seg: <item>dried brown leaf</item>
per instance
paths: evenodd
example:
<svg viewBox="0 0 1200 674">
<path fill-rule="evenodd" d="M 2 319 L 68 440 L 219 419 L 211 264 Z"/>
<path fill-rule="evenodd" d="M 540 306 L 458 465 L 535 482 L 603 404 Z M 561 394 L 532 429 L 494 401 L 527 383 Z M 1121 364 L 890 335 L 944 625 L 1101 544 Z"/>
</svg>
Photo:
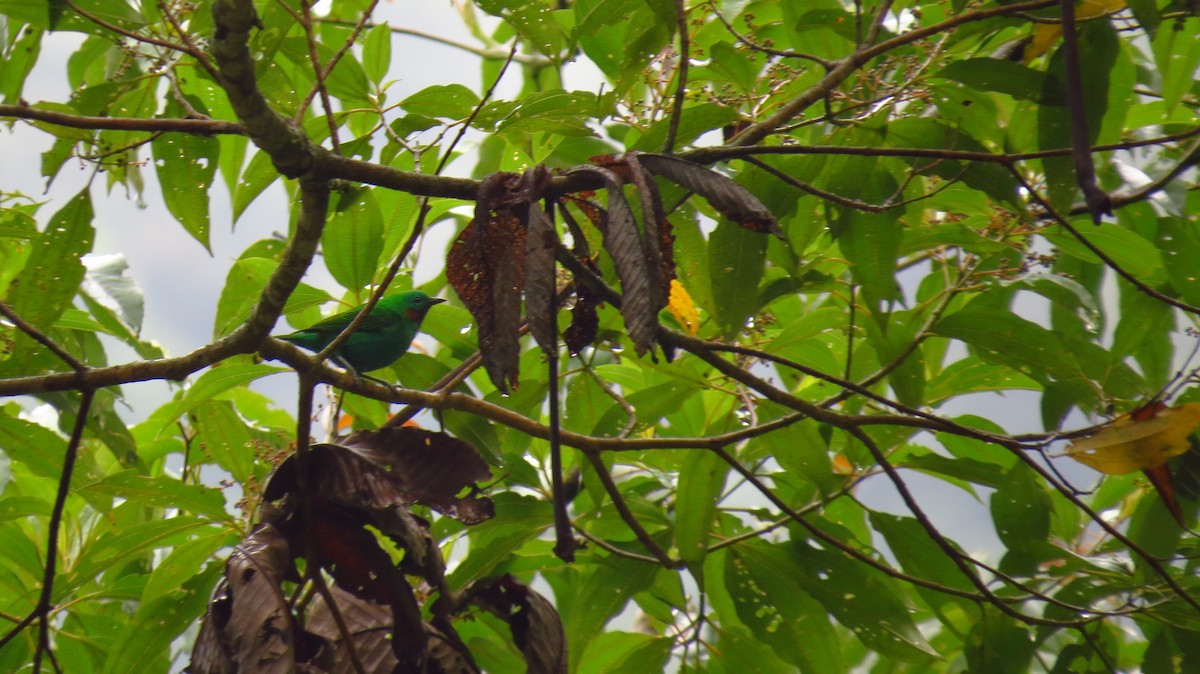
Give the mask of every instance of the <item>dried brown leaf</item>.
<svg viewBox="0 0 1200 674">
<path fill-rule="evenodd" d="M 333 583 L 328 589 L 350 637 L 350 644 L 346 643 L 336 622 L 333 612 L 320 593 L 314 598 L 308 617 L 308 626 L 311 631 L 325 638 L 332 644 L 334 665 L 329 671 L 333 674 L 351 674 L 356 671 L 348 652 L 352 646 L 366 672 L 422 671 L 429 649 L 427 630 L 414 600 L 409 607 L 400 608 L 394 605 L 372 600 Z"/>
<path fill-rule="evenodd" d="M 422 503 L 444 514 L 471 524 L 490 517 L 491 507 L 490 500 L 472 495 L 461 497 L 457 495 L 475 483 L 489 480 L 491 476 L 486 463 L 475 449 L 465 442 L 447 435 L 413 427 L 398 427 L 356 433 L 340 444 L 318 444 L 311 447 L 306 462 L 310 475 L 311 498 L 319 502 L 370 510 Z M 279 500 L 287 493 L 296 491 L 295 458 L 291 457 L 282 463 L 265 487 L 264 496 L 269 501 Z"/>
<path fill-rule="evenodd" d="M 650 286 L 654 294 L 651 299 L 653 305 L 659 310 L 666 305 L 670 290 L 669 284 L 675 273 L 672 254 L 669 245 L 665 251 L 663 245 L 663 225 L 669 229 L 664 210 L 660 193 L 652 175 L 645 170 L 637 160 L 637 155 L 630 154 L 628 160 L 631 176 L 641 203 L 645 233 L 643 241 L 650 279 Z M 666 263 L 669 256 L 671 264 Z"/>
<path fill-rule="evenodd" d="M 634 216 L 623 194 L 621 181 L 618 176 L 607 169 L 589 166 L 572 168 L 568 173 L 577 174 L 588 174 L 598 177 L 605 182 L 608 196 L 608 210 L 604 233 L 604 245 L 613 262 L 622 286 L 621 312 L 638 356 L 652 350 L 658 327 L 657 313 L 661 306 L 655 304 L 656 291 L 652 290 L 649 269 L 652 263 L 647 260 L 641 234 L 638 229 Z"/>
<path fill-rule="evenodd" d="M 544 352 L 552 357 L 557 350 L 557 327 L 555 297 L 555 255 L 557 240 L 552 222 L 539 203 L 530 203 L 527 221 L 525 264 L 526 283 L 525 288 L 526 314 L 530 331 Z"/>
<path fill-rule="evenodd" d="M 282 532 L 271 524 L 261 524 L 230 554 L 225 576 L 217 585 L 193 652 L 190 671 L 200 674 L 211 674 L 236 671 L 281 672 L 295 671 L 298 662 L 310 662 L 323 648 L 322 640 L 300 628 L 294 620 L 280 587 L 281 582 L 295 574 L 291 548 Z"/>
<path fill-rule="evenodd" d="M 479 345 L 486 368 L 494 383 L 503 391 L 516 382 L 519 352 L 520 293 L 524 280 L 525 229 L 519 217 L 510 210 L 502 210 L 485 220 L 476 219 L 465 228 L 450 248 L 447 258 L 446 277 L 475 320 L 479 331 Z"/>
<path fill-rule="evenodd" d="M 568 665 L 567 646 L 564 629 L 560 618 L 552 604 L 539 594 L 509 575 L 489 581 L 472 592 L 471 601 L 489 611 L 509 624 L 515 643 L 526 657 L 528 674 L 565 674 Z"/>
<path fill-rule="evenodd" d="M 577 278 L 573 282 L 574 293 L 576 298 L 572 311 L 572 322 L 563 334 L 565 344 L 572 355 L 578 355 L 583 348 L 593 343 L 597 335 L 599 323 L 597 308 L 602 302 L 594 293 L 587 283 Z M 592 260 L 582 258 L 581 262 L 599 275 L 599 271 Z"/>
<path fill-rule="evenodd" d="M 731 179 L 704 166 L 670 156 L 638 153 L 635 158 L 641 165 L 654 174 L 662 176 L 702 196 L 725 217 L 752 231 L 773 234 L 784 240 L 784 235 L 773 215 L 753 194 Z"/>
</svg>

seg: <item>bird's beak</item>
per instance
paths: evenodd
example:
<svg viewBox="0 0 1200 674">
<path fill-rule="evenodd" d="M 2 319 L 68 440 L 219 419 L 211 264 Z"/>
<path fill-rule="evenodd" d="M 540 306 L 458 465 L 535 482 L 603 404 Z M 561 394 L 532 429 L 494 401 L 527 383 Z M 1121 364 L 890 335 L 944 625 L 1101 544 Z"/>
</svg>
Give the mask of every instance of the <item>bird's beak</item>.
<svg viewBox="0 0 1200 674">
<path fill-rule="evenodd" d="M 438 298 L 434 297 L 435 298 L 431 298 L 430 305 L 434 305 L 446 302 L 448 300 L 446 300 L 442 298 Z"/>
</svg>

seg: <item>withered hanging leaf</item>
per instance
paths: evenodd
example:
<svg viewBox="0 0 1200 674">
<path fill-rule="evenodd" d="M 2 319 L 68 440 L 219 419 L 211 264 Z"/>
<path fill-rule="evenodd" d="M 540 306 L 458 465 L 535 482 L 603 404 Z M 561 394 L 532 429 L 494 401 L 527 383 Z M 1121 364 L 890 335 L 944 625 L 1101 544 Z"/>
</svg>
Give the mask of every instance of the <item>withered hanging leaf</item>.
<svg viewBox="0 0 1200 674">
<path fill-rule="evenodd" d="M 472 590 L 470 600 L 508 623 L 512 632 L 514 641 L 525 656 L 528 674 L 565 674 L 568 665 L 567 648 L 564 629 L 560 618 L 552 604 L 539 594 L 509 575 L 488 581 Z"/>
<path fill-rule="evenodd" d="M 474 318 L 479 330 L 479 345 L 487 371 L 498 388 L 504 390 L 517 379 L 519 348 L 520 293 L 523 282 L 525 238 L 525 229 L 518 216 L 510 210 L 502 210 L 494 215 L 490 214 L 486 220 L 474 219 L 459 235 L 448 252 L 446 272 L 448 280 Z"/>
<path fill-rule="evenodd" d="M 574 356 L 594 341 L 598 330 L 598 319 L 597 308 L 602 302 L 587 282 L 577 277 L 572 280 L 572 290 L 575 297 L 575 302 L 571 310 L 572 318 L 571 324 L 563 334 L 564 341 L 570 354 Z M 560 202 L 559 210 L 573 240 L 571 253 L 579 263 L 599 278 L 601 274 L 589 251 L 589 246 L 585 235 L 565 203 Z M 567 194 L 563 200 L 577 204 L 582 212 L 591 219 L 599 230 L 602 226 L 600 209 L 589 201 Z"/>
<path fill-rule="evenodd" d="M 569 174 L 591 174 L 605 181 L 608 198 L 608 215 L 604 229 L 604 245 L 612 260 L 622 287 L 621 313 L 638 356 L 652 350 L 657 331 L 657 313 L 662 305 L 655 306 L 648 269 L 649 263 L 646 259 L 642 239 L 633 214 L 623 194 L 621 180 L 608 169 L 587 166 L 570 169 Z"/>
<path fill-rule="evenodd" d="M 572 310 L 572 322 L 563 335 L 565 344 L 572 355 L 578 355 L 583 348 L 593 343 L 597 335 L 599 323 L 597 308 L 602 302 L 594 293 L 586 282 L 576 278 L 573 283 L 573 287 L 576 300 Z M 599 270 L 595 268 L 595 263 L 589 259 L 583 259 L 583 264 L 589 267 L 599 275 Z"/>
<path fill-rule="evenodd" d="M 427 671 L 436 672 L 443 674 L 479 674 L 481 670 L 474 662 L 468 648 L 451 630 L 444 632 L 431 624 L 425 622 L 425 628 L 428 636 Z"/>
<path fill-rule="evenodd" d="M 651 298 L 652 305 L 660 308 L 666 305 L 669 294 L 669 284 L 675 275 L 672 256 L 672 263 L 669 268 L 664 257 L 671 254 L 670 249 L 663 251 L 662 225 L 670 226 L 666 221 L 660 193 L 652 175 L 645 170 L 637 160 L 637 154 L 631 154 L 627 158 L 632 180 L 636 188 L 642 208 L 645 233 L 643 242 L 650 280 L 650 288 L 655 293 Z"/>
<path fill-rule="evenodd" d="M 1064 454 L 1105 474 L 1116 475 L 1156 468 L 1164 464 L 1171 458 L 1182 454 L 1190 448 L 1188 437 L 1200 424 L 1200 403 L 1185 403 L 1172 409 L 1159 403 L 1116 418 L 1096 434 L 1071 443 Z"/>
<path fill-rule="evenodd" d="M 409 672 L 424 671 L 434 649 L 430 634 L 437 634 L 436 630 L 422 620 L 421 613 L 410 588 L 394 567 L 383 570 L 398 586 L 406 600 L 401 604 L 381 602 L 344 587 L 339 583 L 331 584 L 329 590 L 349 634 L 351 643 L 366 672 Z M 308 613 L 308 627 L 315 633 L 327 639 L 333 646 L 335 667 L 329 670 L 337 674 L 350 674 L 355 671 L 348 653 L 350 645 L 344 642 L 333 612 L 322 595 L 318 593 Z"/>
<path fill-rule="evenodd" d="M 702 196 L 725 217 L 752 231 L 773 234 L 781 239 L 785 239 L 783 232 L 772 214 L 753 194 L 731 179 L 704 166 L 669 156 L 638 153 L 636 161 L 653 173 L 664 177 Z"/>
<path fill-rule="evenodd" d="M 454 242 L 447 257 L 447 278 L 475 319 L 479 329 L 479 346 L 489 377 L 502 393 L 517 385 L 519 360 L 520 298 L 524 283 L 525 237 L 525 218 L 529 204 L 540 200 L 550 181 L 549 171 L 539 164 L 525 174 L 495 173 L 484 179 L 478 187 L 475 218 Z"/>
<path fill-rule="evenodd" d="M 217 585 L 200 630 L 189 670 L 198 674 L 210 674 L 252 669 L 257 672 L 294 672 L 298 662 L 309 662 L 325 646 L 318 637 L 305 631 L 296 623 L 280 590 L 280 583 L 286 578 L 295 578 L 295 570 L 290 547 L 281 532 L 271 524 L 261 524 L 230 555 L 225 576 Z"/>
<path fill-rule="evenodd" d="M 509 388 L 517 389 L 519 378 L 521 303 L 521 292 L 524 281 L 523 264 L 498 266 L 493 289 L 493 327 L 485 348 L 482 328 L 480 332 L 480 347 L 485 368 L 491 380 L 502 393 L 507 393 Z"/>
<path fill-rule="evenodd" d="M 351 645 L 344 643 L 333 612 L 320 593 L 316 594 L 309 612 L 309 629 L 333 643 L 336 666 L 335 672 L 348 674 L 354 670 L 348 651 L 352 646 L 366 672 L 393 672 L 401 664 L 394 649 L 393 634 L 395 624 L 393 607 L 387 604 L 375 602 L 359 597 L 336 584 L 331 584 L 329 590 L 349 634 Z M 423 631 L 418 612 L 416 629 Z M 410 670 L 417 663 L 405 663 Z M 412 649 L 404 654 L 412 657 Z M 411 632 L 411 628 L 401 632 Z"/>
<path fill-rule="evenodd" d="M 472 495 L 458 497 L 459 493 L 473 484 L 491 479 L 486 463 L 474 448 L 465 442 L 447 435 L 411 427 L 399 427 L 356 433 L 340 445 L 318 444 L 311 447 L 306 463 L 310 472 L 311 497 L 321 502 L 356 508 L 378 509 L 421 503 L 469 525 L 491 518 L 493 508 L 488 498 Z M 267 500 L 274 501 L 297 489 L 295 457 L 290 457 L 273 473 L 263 493 Z"/>
<path fill-rule="evenodd" d="M 1171 472 L 1168 464 L 1163 464 L 1154 468 L 1143 470 L 1144 474 L 1151 483 L 1164 505 L 1175 521 L 1182 527 L 1186 528 L 1182 508 L 1176 496 Z"/>
<path fill-rule="evenodd" d="M 535 202 L 529 205 L 527 224 L 525 268 L 526 280 L 525 290 L 526 316 L 531 333 L 544 352 L 552 357 L 557 351 L 557 327 L 555 297 L 556 278 L 555 273 L 555 255 L 557 240 L 552 222 L 539 203 Z"/>
<path fill-rule="evenodd" d="M 603 210 L 600 206 L 590 199 L 568 194 L 564 195 L 563 199 L 573 204 L 587 217 L 589 222 L 602 233 L 605 231 L 605 215 Z M 564 207 L 562 211 L 564 219 L 572 226 L 572 235 L 577 238 L 576 249 L 578 249 L 581 241 L 586 248 L 586 238 L 574 222 L 569 210 Z"/>
</svg>

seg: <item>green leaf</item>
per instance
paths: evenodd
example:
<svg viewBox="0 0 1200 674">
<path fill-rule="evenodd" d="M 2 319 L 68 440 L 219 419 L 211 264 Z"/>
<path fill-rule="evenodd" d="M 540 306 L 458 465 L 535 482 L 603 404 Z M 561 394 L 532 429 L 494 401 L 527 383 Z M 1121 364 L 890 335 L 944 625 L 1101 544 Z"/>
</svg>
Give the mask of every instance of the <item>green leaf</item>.
<svg viewBox="0 0 1200 674">
<path fill-rule="evenodd" d="M 591 136 L 596 134 L 585 121 L 590 118 L 600 118 L 608 114 L 612 106 L 611 96 L 600 97 L 590 92 L 553 89 L 531 94 L 518 101 L 511 108 L 487 106 L 476 119 L 477 126 L 486 129 L 489 124 L 494 124 L 496 132 L 519 133 L 543 132 L 569 136 Z"/>
<path fill-rule="evenodd" d="M 934 581 L 942 585 L 973 593 L 977 589 L 953 561 L 930 537 L 922 525 L 914 518 L 873 511 L 869 515 L 873 528 L 881 534 L 903 570 L 912 575 Z M 977 605 L 969 600 L 917 586 L 913 588 L 939 616 L 943 618 L 945 606 L 954 605 L 969 613 Z"/>
<path fill-rule="evenodd" d="M 430 86 L 404 99 L 400 104 L 402 108 L 411 114 L 417 114 L 429 117 L 455 120 L 466 119 L 478 105 L 480 100 L 477 94 L 460 84 Z"/>
<path fill-rule="evenodd" d="M 819 549 L 807 541 L 794 541 L 786 544 L 769 545 L 756 542 L 736 547 L 733 557 L 741 559 L 749 573 L 762 585 L 778 611 L 787 610 L 781 605 L 791 601 L 790 586 L 768 585 L 771 581 L 779 583 L 786 579 L 792 579 L 870 649 L 877 651 L 883 656 L 905 662 L 923 662 L 937 655 L 917 630 L 902 596 L 891 580 L 879 573 L 849 559 L 844 553 L 826 548 Z"/>
<path fill-rule="evenodd" d="M 229 390 L 243 386 L 253 381 L 269 375 L 287 371 L 287 368 L 274 367 L 263 364 L 226 364 L 209 370 L 203 374 L 190 386 L 185 391 L 182 398 L 174 403 L 171 412 L 165 415 L 166 421 L 160 429 L 159 433 L 175 423 L 176 419 L 216 396 Z"/>
<path fill-rule="evenodd" d="M 448 576 L 448 585 L 456 591 L 489 574 L 499 565 L 505 563 L 514 552 L 528 541 L 535 538 L 554 521 L 550 504 L 544 500 L 512 493 L 500 493 L 493 497 L 497 511 L 504 514 L 475 526 L 471 530 L 471 547 L 466 558 L 461 561 Z"/>
<path fill-rule="evenodd" d="M 1028 627 L 990 607 L 986 607 L 980 620 L 973 625 L 964 647 L 964 654 L 970 671 L 987 672 L 991 674 L 1021 674 L 1030 671 L 1030 661 L 1037 646 Z"/>
<path fill-rule="evenodd" d="M 384 229 L 382 215 L 370 189 L 361 188 L 342 194 L 325 228 L 321 241 L 325 263 L 331 274 L 341 285 L 356 294 L 361 294 L 373 281 L 383 244 Z"/>
<path fill-rule="evenodd" d="M 273 259 L 258 257 L 244 257 L 236 262 L 230 269 L 217 306 L 214 328 L 214 337 L 218 338 L 227 335 L 249 318 L 278 263 Z M 285 316 L 323 305 L 336 299 L 327 292 L 301 282 L 288 298 L 283 311 Z"/>
<path fill-rule="evenodd" d="M 1172 308 L 1126 283 L 1120 283 L 1120 317 L 1113 335 L 1111 354 L 1114 359 L 1129 355 L 1133 356 L 1151 388 L 1158 389 L 1166 386 L 1172 375 L 1172 361 L 1174 349 L 1171 340 L 1176 328 L 1175 314 Z M 1118 367 L 1120 363 L 1113 362 L 1113 368 Z"/>
<path fill-rule="evenodd" d="M 1200 42 L 1195 38 L 1200 31 L 1200 17 L 1178 18 L 1168 30 L 1159 31 L 1151 44 L 1158 73 L 1162 81 L 1161 90 L 1167 113 L 1171 113 L 1194 85 L 1197 66 L 1200 62 Z"/>
<path fill-rule="evenodd" d="M 888 380 L 899 402 L 910 407 L 918 408 L 924 405 L 924 392 L 926 381 L 926 371 L 923 351 L 916 333 L 922 326 L 922 317 L 911 311 L 900 311 L 883 318 L 887 322 L 884 328 L 875 321 L 868 322 L 868 337 L 881 362 L 890 364 L 902 358 L 889 374 Z M 917 348 L 911 348 L 915 343 Z"/>
<path fill-rule="evenodd" d="M 576 671 L 588 646 L 610 620 L 623 610 L 633 596 L 649 587 L 657 571 L 656 566 L 636 561 L 614 557 L 596 559 L 596 565 L 570 585 L 571 596 L 561 596 L 558 585 L 555 592 L 568 644 L 573 645 L 569 652 L 570 671 Z"/>
<path fill-rule="evenodd" d="M 899 465 L 932 474 L 938 477 L 952 478 L 950 482 L 962 487 L 974 495 L 975 491 L 954 481 L 959 480 L 992 488 L 996 488 L 1003 482 L 1004 470 L 996 465 L 968 458 L 951 458 L 932 453 L 915 453 L 900 460 Z"/>
<path fill-rule="evenodd" d="M 31 243 L 39 237 L 36 222 L 31 214 L 15 208 L 1 208 L 0 213 L 0 295 L 8 289 L 10 283 L 23 268 L 30 254 Z"/>
<path fill-rule="evenodd" d="M 763 276 L 767 239 L 763 234 L 750 231 L 732 222 L 722 221 L 710 235 L 708 242 L 709 261 L 708 268 L 715 315 L 725 335 L 730 338 L 745 329 L 748 318 L 758 311 L 758 285 Z"/>
<path fill-rule="evenodd" d="M 142 605 L 147 605 L 161 597 L 180 592 L 186 581 L 196 575 L 201 568 L 213 560 L 218 550 L 237 542 L 233 532 L 226 528 L 214 526 L 201 530 L 197 536 L 178 545 L 160 562 L 156 565 L 146 582 L 141 598 Z"/>
<path fill-rule="evenodd" d="M 1197 273 L 1195 260 L 1200 259 L 1200 230 L 1184 218 L 1165 217 L 1159 218 L 1154 245 L 1161 253 L 1161 261 L 1171 285 L 1183 300 L 1194 306 L 1200 306 L 1200 273 Z"/>
<path fill-rule="evenodd" d="M 250 477 L 255 455 L 254 448 L 258 441 L 262 440 L 262 432 L 252 428 L 242 419 L 234 405 L 229 400 L 209 400 L 194 407 L 191 417 L 192 426 L 195 432 L 194 441 L 197 446 L 203 447 L 206 455 L 219 466 L 230 473 L 237 482 L 244 482 Z M 208 463 L 201 456 L 192 461 Z"/>
<path fill-rule="evenodd" d="M 770 645 L 777 656 L 808 672 L 838 674 L 847 671 L 837 633 L 828 619 L 826 609 L 806 591 L 799 571 L 788 554 L 777 546 L 755 545 L 734 547 L 725 565 L 725 584 L 736 607 L 737 618 L 765 643 Z"/>
<path fill-rule="evenodd" d="M 170 651 L 171 642 L 177 638 L 195 621 L 195 617 L 206 610 L 212 590 L 221 570 L 220 565 L 213 564 L 208 567 L 207 572 L 185 579 L 176 594 L 140 604 L 134 617 L 123 625 L 123 629 L 113 642 L 103 669 L 103 674 L 120 674 L 131 671 L 145 670 L 147 664 L 157 658 L 165 659 L 164 655 Z"/>
<path fill-rule="evenodd" d="M 5 104 L 17 104 L 20 100 L 26 80 L 37 62 L 44 33 L 43 29 L 30 27 L 16 34 L 16 38 L 11 46 L 3 52 L 5 59 L 4 68 L 0 69 L 0 94 Z M 15 26 L 6 26 L 6 32 L 10 34 Z"/>
<path fill-rule="evenodd" d="M 82 256 L 91 250 L 95 235 L 91 200 L 85 188 L 52 216 L 45 229 L 35 241 L 23 268 L 7 289 L 6 301 L 13 311 L 34 327 L 43 330 L 48 328 L 59 318 L 75 296 L 85 275 L 85 268 L 81 261 Z M 16 332 L 12 349 L 15 356 L 12 364 L 22 374 L 31 374 L 25 367 L 37 354 L 46 353 L 46 349 L 22 332 Z M 0 325 L 0 336 L 6 331 Z"/>
<path fill-rule="evenodd" d="M 363 69 L 367 77 L 376 84 L 381 84 L 390 67 L 391 61 L 391 46 L 392 32 L 390 26 L 385 23 L 380 23 L 367 31 L 363 41 Z"/>
<path fill-rule="evenodd" d="M 180 515 L 174 517 L 112 527 L 83 550 L 75 567 L 70 570 L 67 587 L 78 587 L 80 583 L 93 582 L 97 575 L 132 557 L 147 554 L 156 549 L 169 546 L 183 540 L 194 530 L 210 525 L 208 521 L 193 517 Z"/>
<path fill-rule="evenodd" d="M 1058 91 L 1046 89 L 1046 76 L 1043 72 L 1015 62 L 993 58 L 968 58 L 949 63 L 936 74 L 938 76 L 959 82 L 977 91 L 988 91 L 1008 94 L 1018 99 L 1037 102 L 1043 105 L 1064 106 L 1066 100 Z"/>
<path fill-rule="evenodd" d="M 673 642 L 670 638 L 654 637 L 646 634 L 611 631 L 600 634 L 589 644 L 588 649 L 580 661 L 577 674 L 618 674 L 622 672 L 649 672 L 662 671 L 671 653 Z"/>
<path fill-rule="evenodd" d="M 215 176 L 219 159 L 220 143 L 216 138 L 209 136 L 171 133 L 162 135 L 153 140 L 151 145 L 161 190 L 167 208 L 191 236 L 197 240 L 211 253 L 209 238 L 209 191 Z M 172 98 L 168 102 L 166 114 L 171 117 L 184 117 L 185 113 L 179 103 Z"/>
<path fill-rule="evenodd" d="M 1127 272 L 1149 284 L 1154 285 L 1166 280 L 1165 267 L 1162 253 L 1153 243 L 1136 233 L 1116 224 L 1104 222 L 1097 226 L 1081 218 L 1072 221 L 1085 238 Z M 1087 262 L 1100 262 L 1100 258 L 1084 246 L 1074 235 L 1056 228 L 1042 232 L 1044 236 L 1062 252 Z"/>
<path fill-rule="evenodd" d="M 898 285 L 894 277 L 899 250 L 904 238 L 904 230 L 899 220 L 900 212 L 894 208 L 881 213 L 867 213 L 847 206 L 830 206 L 831 230 L 835 232 L 839 247 L 851 264 L 850 270 L 855 282 L 861 285 L 864 299 L 873 311 L 881 304 L 899 298 Z M 896 188 L 894 179 L 888 173 L 879 173 L 874 177 L 860 179 L 866 186 L 854 197 L 878 204 L 893 194 Z"/>
<path fill-rule="evenodd" d="M 679 472 L 679 480 L 675 498 L 676 502 L 675 542 L 681 558 L 690 565 L 702 565 L 708 546 L 710 533 L 715 523 L 717 505 L 729 467 L 716 453 L 703 450 L 695 450 L 687 453 Z"/>
<path fill-rule="evenodd" d="M 1045 542 L 1049 536 L 1052 507 L 1049 497 L 1033 470 L 1022 462 L 1013 466 L 990 499 L 990 508 L 998 535 L 1009 551 L 1004 561 L 1008 571 L 1023 575 L 1033 575 L 1036 571 L 1036 562 L 1041 560 L 1034 555 L 1037 543 Z"/>
<path fill-rule="evenodd" d="M 79 493 L 116 497 L 147 506 L 167 509 L 174 508 L 199 515 L 203 515 L 218 521 L 230 521 L 231 517 L 226 510 L 224 494 L 218 489 L 197 485 L 184 484 L 178 480 L 163 476 L 142 475 L 133 470 L 125 470 L 92 482 L 78 485 L 75 490 Z"/>
<path fill-rule="evenodd" d="M 958 339 L 978 349 L 983 356 L 992 361 L 1006 365 L 1021 373 L 1037 379 L 1046 374 L 1060 380 L 1078 380 L 1082 373 L 1058 335 L 1037 324 L 1002 309 L 990 310 L 968 308 L 944 317 L 933 326 L 932 333 Z"/>
<path fill-rule="evenodd" d="M 475 3 L 484 11 L 501 18 L 532 46 L 543 54 L 557 60 L 561 55 L 567 44 L 567 38 L 563 28 L 556 19 L 553 12 L 548 10 L 544 3 L 525 0 L 479 0 Z"/>
<path fill-rule="evenodd" d="M 1151 38 L 1155 38 L 1161 21 L 1161 15 L 1158 7 L 1158 3 L 1154 0 L 1130 0 L 1126 3 L 1137 21 Z"/>
<path fill-rule="evenodd" d="M 1109 21 L 1092 21 L 1081 24 L 1078 28 L 1079 61 L 1085 70 L 1084 105 L 1089 142 L 1095 143 L 1100 136 L 1110 105 L 1110 84 L 1119 53 L 1119 43 Z M 1071 156 L 1057 156 L 1042 159 L 1051 205 L 1062 211 L 1069 210 L 1078 192 L 1073 162 Z M 1036 108 L 1038 148 L 1044 150 L 1067 148 L 1072 146 L 1069 116 L 1062 107 L 1042 105 Z M 1051 57 L 1045 81 L 1044 100 L 1066 100 L 1065 59 L 1061 47 Z M 1124 97 L 1130 89 L 1122 91 L 1119 85 L 1113 93 Z"/>
<path fill-rule="evenodd" d="M 960 395 L 988 391 L 1017 390 L 1040 390 L 1041 386 L 1037 381 L 1010 368 L 989 363 L 972 357 L 956 361 L 947 367 L 928 383 L 926 393 L 927 403 L 934 404 Z"/>
<path fill-rule="evenodd" d="M 86 189 L 69 200 L 63 208 L 53 215 L 41 235 L 37 238 L 24 268 L 8 289 L 7 301 L 13 310 L 34 327 L 47 328 L 59 317 L 75 295 L 85 275 L 85 269 L 81 261 L 82 256 L 91 250 L 95 234 L 92 222 L 94 216 L 90 197 Z"/>
<path fill-rule="evenodd" d="M 998 163 L 988 162 L 962 162 L 943 159 L 914 158 L 906 160 L 914 169 L 934 174 L 946 180 L 960 180 L 973 189 L 983 191 L 995 201 L 1016 208 L 1020 207 L 1017 182 L 1008 170 Z M 922 118 L 902 118 L 889 123 L 887 129 L 887 144 L 896 147 L 923 148 L 932 150 L 947 149 L 975 152 L 987 152 L 988 148 L 961 128 L 952 125 L 943 120 Z M 978 59 L 986 62 L 994 59 Z"/>
<path fill-rule="evenodd" d="M 721 674 L 794 674 L 797 670 L 795 666 L 785 662 L 765 644 L 762 636 L 742 626 L 738 625 L 724 628 L 719 632 L 720 638 L 715 649 L 722 657 L 713 660 L 709 671 Z"/>
<path fill-rule="evenodd" d="M 739 119 L 737 109 L 713 103 L 707 102 L 684 107 L 680 117 L 676 135 L 676 150 L 694 142 L 702 135 L 710 131 L 723 128 Z M 650 152 L 662 151 L 671 122 L 671 118 L 665 118 L 652 124 L 628 149 Z"/>
<path fill-rule="evenodd" d="M 66 447 L 66 441 L 53 431 L 40 425 L 0 413 L 0 451 L 11 460 L 25 466 L 35 475 L 56 479 L 60 478 L 62 471 L 62 462 Z"/>
<path fill-rule="evenodd" d="M 253 156 L 237 184 L 233 199 L 233 219 L 235 223 L 239 220 L 251 203 L 270 185 L 280 177 L 267 153 L 258 150 Z"/>
</svg>

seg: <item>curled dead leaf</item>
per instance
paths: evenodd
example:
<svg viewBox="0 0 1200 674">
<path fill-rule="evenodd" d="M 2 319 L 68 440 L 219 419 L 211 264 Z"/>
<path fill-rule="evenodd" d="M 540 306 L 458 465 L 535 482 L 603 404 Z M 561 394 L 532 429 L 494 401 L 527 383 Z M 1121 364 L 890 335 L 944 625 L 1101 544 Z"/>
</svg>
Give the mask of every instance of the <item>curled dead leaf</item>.
<svg viewBox="0 0 1200 674">
<path fill-rule="evenodd" d="M 1064 454 L 1105 474 L 1116 475 L 1155 469 L 1174 457 L 1185 453 L 1191 447 L 1188 438 L 1200 423 L 1200 403 L 1187 403 L 1171 408 L 1160 406 L 1149 407 L 1118 417 L 1095 434 L 1074 442 L 1065 450 Z"/>
</svg>

